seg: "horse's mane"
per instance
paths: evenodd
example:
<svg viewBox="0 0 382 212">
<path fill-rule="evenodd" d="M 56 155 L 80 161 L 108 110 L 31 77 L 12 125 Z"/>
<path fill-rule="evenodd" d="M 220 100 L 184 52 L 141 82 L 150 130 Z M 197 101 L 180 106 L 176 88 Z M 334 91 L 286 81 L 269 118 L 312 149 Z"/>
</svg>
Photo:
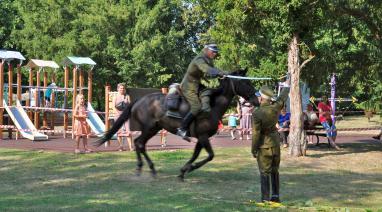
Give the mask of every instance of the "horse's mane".
<svg viewBox="0 0 382 212">
<path fill-rule="evenodd" d="M 212 90 L 212 94 L 210 96 L 210 106 L 212 107 L 214 106 L 216 102 L 216 98 L 221 95 L 224 91 L 224 87 L 230 86 L 229 81 L 229 80 L 233 80 L 231 79 L 226 78 L 222 79 L 219 79 L 219 85 L 217 88 L 213 89 L 210 90 Z M 232 72 L 228 75 L 239 76 L 245 76 L 245 74 L 247 70 L 237 70 Z"/>
</svg>

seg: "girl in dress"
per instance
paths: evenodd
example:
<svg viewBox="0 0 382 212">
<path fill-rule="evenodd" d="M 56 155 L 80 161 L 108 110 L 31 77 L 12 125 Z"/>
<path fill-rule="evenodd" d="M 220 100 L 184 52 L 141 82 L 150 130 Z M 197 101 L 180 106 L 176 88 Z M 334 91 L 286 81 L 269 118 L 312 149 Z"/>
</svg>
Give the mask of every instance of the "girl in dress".
<svg viewBox="0 0 382 212">
<path fill-rule="evenodd" d="M 87 139 L 90 133 L 89 126 L 86 121 L 87 117 L 87 114 L 85 104 L 84 95 L 82 94 L 78 94 L 76 98 L 76 105 L 73 112 L 74 119 L 74 123 L 73 130 L 76 142 L 75 154 L 76 153 L 77 154 L 81 153 L 80 148 L 80 139 L 82 136 L 83 146 L 86 154 L 92 152 L 92 150 L 88 148 L 87 141 Z"/>
<path fill-rule="evenodd" d="M 247 102 L 244 98 L 240 97 L 239 100 L 237 107 L 238 115 L 239 113 L 240 125 L 240 130 L 241 128 L 240 135 L 240 140 L 243 140 L 243 137 L 246 136 L 246 140 L 250 140 L 252 138 L 250 137 L 252 126 L 252 114 L 254 107 L 250 104 L 252 103 Z"/>
</svg>

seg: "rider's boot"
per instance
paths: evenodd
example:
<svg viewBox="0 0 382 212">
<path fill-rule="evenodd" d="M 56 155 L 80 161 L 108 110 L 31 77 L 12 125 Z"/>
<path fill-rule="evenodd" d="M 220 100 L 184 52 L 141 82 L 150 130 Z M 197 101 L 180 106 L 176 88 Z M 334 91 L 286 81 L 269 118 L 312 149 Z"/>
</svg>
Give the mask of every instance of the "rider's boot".
<svg viewBox="0 0 382 212">
<path fill-rule="evenodd" d="M 180 128 L 177 128 L 177 135 L 180 136 L 185 140 L 189 142 L 191 141 L 189 137 L 187 136 L 188 132 L 187 130 L 189 127 L 191 123 L 195 118 L 195 117 L 190 111 L 183 119 Z"/>
</svg>

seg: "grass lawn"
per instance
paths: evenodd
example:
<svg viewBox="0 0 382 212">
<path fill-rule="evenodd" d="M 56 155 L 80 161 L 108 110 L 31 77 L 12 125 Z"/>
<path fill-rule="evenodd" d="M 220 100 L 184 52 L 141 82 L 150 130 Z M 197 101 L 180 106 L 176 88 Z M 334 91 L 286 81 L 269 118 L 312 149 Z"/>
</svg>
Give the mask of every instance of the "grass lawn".
<svg viewBox="0 0 382 212">
<path fill-rule="evenodd" d="M 214 161 L 186 176 L 185 182 L 179 182 L 176 177 L 179 169 L 191 155 L 191 150 L 163 151 L 150 152 L 158 170 L 158 176 L 155 180 L 149 175 L 148 167 L 144 165 L 145 171 L 141 177 L 135 176 L 135 153 L 99 153 L 80 155 L 35 151 L 27 151 L 0 149 L 0 211 L 243 211 L 272 210 L 268 207 L 258 207 L 249 200 L 260 200 L 259 176 L 255 160 L 250 157 L 250 148 L 216 148 Z M 335 210 L 366 211 L 364 210 L 382 211 L 382 143 L 343 143 L 344 151 L 337 152 L 324 147 L 314 148 L 308 152 L 309 156 L 301 158 L 290 158 L 284 149 L 280 173 L 281 179 L 281 193 L 284 207 L 278 210 L 331 211 Z"/>
</svg>

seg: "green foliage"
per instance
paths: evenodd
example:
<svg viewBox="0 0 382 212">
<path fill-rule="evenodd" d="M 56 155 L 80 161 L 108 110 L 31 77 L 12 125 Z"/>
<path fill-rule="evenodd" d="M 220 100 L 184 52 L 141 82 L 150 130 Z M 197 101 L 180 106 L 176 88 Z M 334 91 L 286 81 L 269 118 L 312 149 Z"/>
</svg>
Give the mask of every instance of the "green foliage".
<svg viewBox="0 0 382 212">
<path fill-rule="evenodd" d="M 173 82 L 180 82 L 188 64 L 207 40 L 215 40 L 221 50 L 216 66 L 227 71 L 245 67 L 249 68 L 249 76 L 262 76 L 273 77 L 275 81 L 286 73 L 288 45 L 293 33 L 298 33 L 300 37 L 300 62 L 315 54 L 314 59 L 303 68 L 300 78 L 308 83 L 315 97 L 329 92 L 330 73 L 338 73 L 337 94 L 344 97 L 354 96 L 364 102 L 371 96 L 380 97 L 380 93 L 374 89 L 382 79 L 382 63 L 381 58 L 382 40 L 382 24 L 378 19 L 382 14 L 382 5 L 381 1 L 363 0 L 338 0 L 334 1 L 296 0 L 286 2 L 279 0 L 218 0 L 214 1 L 194 0 L 159 0 L 155 1 L 141 0 L 134 1 L 96 0 L 73 0 L 69 2 L 62 0 L 1 0 L 0 5 L 0 47 L 21 51 L 27 58 L 54 60 L 59 63 L 67 56 L 89 56 L 98 63 L 94 71 L 94 92 L 98 102 L 102 102 L 104 84 L 111 84 L 114 90 L 116 83 L 126 82 L 128 87 L 164 87 Z M 62 85 L 62 71 L 58 72 L 59 85 Z M 265 82 L 255 82 L 259 85 Z"/>
<path fill-rule="evenodd" d="M 381 112 L 382 110 L 382 87 L 381 83 L 374 82 L 371 82 L 373 87 L 373 95 L 369 96 L 368 95 L 368 99 L 359 103 L 355 103 L 355 104 L 358 109 L 362 109 L 366 111 L 377 112 Z"/>
</svg>

